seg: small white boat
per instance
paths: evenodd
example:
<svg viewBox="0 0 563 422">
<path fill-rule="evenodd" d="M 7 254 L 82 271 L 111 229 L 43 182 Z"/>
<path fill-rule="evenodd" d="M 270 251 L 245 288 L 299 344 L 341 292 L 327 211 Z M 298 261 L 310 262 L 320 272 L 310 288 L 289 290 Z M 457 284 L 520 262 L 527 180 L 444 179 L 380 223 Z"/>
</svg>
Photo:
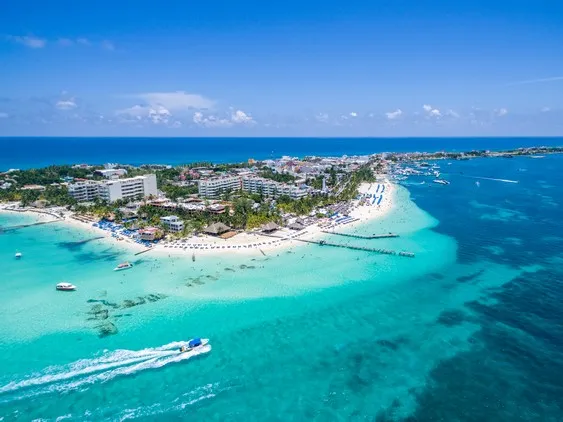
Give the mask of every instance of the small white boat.
<svg viewBox="0 0 563 422">
<path fill-rule="evenodd" d="M 56 290 L 63 291 L 72 291 L 76 290 L 76 286 L 70 283 L 63 282 L 56 284 Z"/>
<path fill-rule="evenodd" d="M 18 259 L 20 259 L 22 257 L 22 253 L 20 252 L 16 252 L 15 254 L 15 258 Z"/>
<path fill-rule="evenodd" d="M 114 271 L 119 271 L 128 269 L 133 267 L 133 264 L 132 264 L 128 262 L 123 262 L 125 263 L 120 263 L 116 268 L 115 266 Z"/>
<path fill-rule="evenodd" d="M 180 348 L 178 353 L 185 353 L 190 352 L 196 350 L 205 346 L 209 343 L 209 339 L 208 339 L 195 338 L 188 341 L 187 344 L 183 344 Z"/>
<path fill-rule="evenodd" d="M 450 184 L 450 182 L 446 180 L 440 179 L 436 179 L 432 181 L 437 184 L 448 185 Z"/>
</svg>

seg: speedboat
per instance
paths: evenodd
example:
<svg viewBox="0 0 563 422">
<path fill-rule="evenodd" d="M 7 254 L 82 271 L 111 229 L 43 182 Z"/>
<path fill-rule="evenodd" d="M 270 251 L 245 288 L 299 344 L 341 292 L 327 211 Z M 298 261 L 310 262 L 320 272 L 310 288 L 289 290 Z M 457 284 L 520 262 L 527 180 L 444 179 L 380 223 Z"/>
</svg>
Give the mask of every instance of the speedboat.
<svg viewBox="0 0 563 422">
<path fill-rule="evenodd" d="M 448 185 L 450 184 L 450 182 L 446 180 L 440 179 L 436 179 L 432 181 L 437 184 Z"/>
<path fill-rule="evenodd" d="M 209 343 L 209 339 L 193 338 L 186 343 L 188 344 L 184 344 L 179 348 L 179 353 L 185 353 L 190 352 L 196 350 L 205 346 Z"/>
<path fill-rule="evenodd" d="M 56 284 L 56 290 L 63 291 L 72 291 L 76 290 L 76 286 L 70 283 L 63 282 Z"/>
<path fill-rule="evenodd" d="M 15 258 L 18 259 L 20 259 L 22 257 L 22 253 L 20 252 L 16 252 L 15 254 Z"/>
<path fill-rule="evenodd" d="M 131 268 L 133 267 L 133 264 L 132 264 L 128 262 L 123 262 L 125 263 L 120 263 L 116 268 L 115 266 L 114 271 L 119 271 Z"/>
</svg>

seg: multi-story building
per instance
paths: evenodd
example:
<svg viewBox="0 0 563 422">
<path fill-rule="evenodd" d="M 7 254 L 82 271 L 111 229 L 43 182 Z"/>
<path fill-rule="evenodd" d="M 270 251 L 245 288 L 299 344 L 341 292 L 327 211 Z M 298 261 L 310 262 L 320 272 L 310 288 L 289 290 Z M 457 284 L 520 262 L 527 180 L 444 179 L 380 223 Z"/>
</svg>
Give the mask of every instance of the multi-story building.
<svg viewBox="0 0 563 422">
<path fill-rule="evenodd" d="M 206 198 L 219 198 L 223 194 L 227 192 L 235 192 L 242 189 L 242 180 L 240 176 L 222 176 L 206 179 L 202 179 L 198 181 L 198 187 L 199 195 Z"/>
<path fill-rule="evenodd" d="M 299 199 L 308 195 L 312 190 L 308 187 L 302 187 L 284 183 L 277 182 L 273 180 L 252 175 L 245 175 L 239 176 L 224 176 L 216 178 L 205 179 L 199 180 L 199 192 L 200 196 L 208 198 L 219 198 L 221 194 L 229 191 L 234 192 L 240 190 L 255 194 L 260 194 L 266 197 L 274 198 L 279 196 L 286 195 L 293 199 Z"/>
<path fill-rule="evenodd" d="M 175 216 L 164 216 L 166 217 L 161 217 L 160 220 L 164 225 L 168 231 L 173 232 L 182 232 L 184 228 L 184 222 L 179 217 Z"/>
<path fill-rule="evenodd" d="M 157 196 L 157 186 L 156 177 L 153 173 L 147 175 L 130 178 L 97 182 L 92 181 L 78 182 L 73 184 L 69 184 L 69 194 L 79 201 L 90 201 L 98 198 L 110 202 L 114 202 L 121 199 L 130 199 L 138 197 L 147 197 L 151 195 Z"/>
<path fill-rule="evenodd" d="M 299 199 L 308 195 L 311 190 L 309 187 L 301 187 L 285 183 L 277 182 L 273 180 L 256 176 L 243 176 L 242 180 L 243 186 L 243 190 L 255 194 L 260 194 L 266 197 L 270 197 L 274 198 L 286 195 L 293 199 Z"/>
<path fill-rule="evenodd" d="M 92 181 L 80 181 L 68 185 L 68 190 L 70 195 L 79 202 L 83 202 L 92 201 L 99 197 L 99 183 Z"/>
</svg>

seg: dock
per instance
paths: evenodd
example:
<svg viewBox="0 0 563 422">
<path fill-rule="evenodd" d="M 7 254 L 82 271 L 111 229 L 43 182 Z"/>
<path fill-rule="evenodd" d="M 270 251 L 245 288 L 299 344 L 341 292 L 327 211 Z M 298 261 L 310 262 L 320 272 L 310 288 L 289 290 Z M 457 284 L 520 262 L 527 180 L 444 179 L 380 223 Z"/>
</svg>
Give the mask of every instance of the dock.
<svg viewBox="0 0 563 422">
<path fill-rule="evenodd" d="M 305 243 L 311 244 L 315 244 L 321 246 L 325 246 L 342 248 L 367 252 L 369 252 L 387 255 L 392 255 L 411 258 L 415 258 L 415 254 L 413 252 L 403 251 L 397 251 L 388 249 L 378 248 L 373 248 L 360 246 L 356 246 L 329 242 L 322 240 L 321 241 L 301 239 L 296 237 L 287 238 L 289 237 L 278 236 L 270 234 L 261 234 L 265 236 L 286 240 L 293 240 Z"/>
<path fill-rule="evenodd" d="M 35 226 L 48 224 L 58 222 L 62 220 L 54 220 L 52 221 L 48 221 L 31 223 L 7 227 L 3 227 L 5 228 L 0 227 L 0 232 L 3 232 L 12 231 L 24 228 Z"/>
<path fill-rule="evenodd" d="M 375 235 L 360 235 L 344 233 L 336 232 L 332 231 L 322 230 L 323 233 L 347 237 L 361 239 L 369 239 L 369 240 L 373 239 L 394 238 L 396 238 L 400 236 L 397 234 L 391 233 Z"/>
<path fill-rule="evenodd" d="M 138 255 L 148 252 L 152 250 L 152 248 L 148 248 L 146 249 L 141 251 L 134 254 L 135 256 Z"/>
</svg>

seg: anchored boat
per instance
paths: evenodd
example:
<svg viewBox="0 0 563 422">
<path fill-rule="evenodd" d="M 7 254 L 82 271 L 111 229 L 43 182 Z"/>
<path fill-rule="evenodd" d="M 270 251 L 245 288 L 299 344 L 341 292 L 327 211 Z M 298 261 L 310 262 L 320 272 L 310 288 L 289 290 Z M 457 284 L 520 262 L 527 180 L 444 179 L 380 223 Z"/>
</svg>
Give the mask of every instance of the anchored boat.
<svg viewBox="0 0 563 422">
<path fill-rule="evenodd" d="M 22 253 L 20 252 L 16 252 L 15 254 L 15 258 L 18 259 L 20 259 L 22 257 Z"/>
<path fill-rule="evenodd" d="M 63 282 L 56 284 L 56 290 L 63 291 L 72 291 L 76 290 L 76 286 L 70 283 Z"/>
<path fill-rule="evenodd" d="M 115 266 L 114 271 L 119 271 L 128 269 L 133 267 L 133 264 L 132 264 L 128 262 L 122 262 L 124 263 L 120 263 L 116 268 Z"/>
</svg>

